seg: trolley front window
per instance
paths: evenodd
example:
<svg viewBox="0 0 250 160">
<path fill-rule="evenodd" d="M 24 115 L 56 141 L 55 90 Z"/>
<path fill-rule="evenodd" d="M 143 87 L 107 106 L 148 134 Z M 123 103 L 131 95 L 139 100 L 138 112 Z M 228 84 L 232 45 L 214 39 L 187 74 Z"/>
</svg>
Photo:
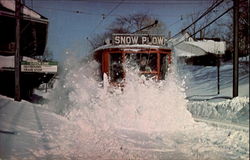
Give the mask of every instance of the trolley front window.
<svg viewBox="0 0 250 160">
<path fill-rule="evenodd" d="M 109 54 L 110 56 L 110 64 L 109 69 L 110 67 L 109 71 L 110 71 L 109 75 L 111 79 L 112 82 L 121 82 L 123 80 L 124 76 L 124 71 L 122 61 L 122 54 L 118 53 L 113 53 Z"/>
<path fill-rule="evenodd" d="M 157 56 L 156 54 L 140 53 L 127 53 L 126 56 L 127 63 L 131 66 L 135 66 L 139 67 L 140 71 L 145 72 L 150 72 L 157 71 Z"/>
</svg>

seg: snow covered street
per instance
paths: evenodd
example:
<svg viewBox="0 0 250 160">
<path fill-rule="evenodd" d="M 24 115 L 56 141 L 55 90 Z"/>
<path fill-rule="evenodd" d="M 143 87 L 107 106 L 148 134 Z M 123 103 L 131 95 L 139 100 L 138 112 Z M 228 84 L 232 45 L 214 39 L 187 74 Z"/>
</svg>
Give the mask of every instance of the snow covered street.
<svg viewBox="0 0 250 160">
<path fill-rule="evenodd" d="M 219 159 L 248 159 L 249 153 L 249 131 L 245 131 L 209 126 L 204 123 L 194 123 L 178 131 L 161 131 L 159 132 L 138 130 L 126 128 L 109 128 L 105 130 L 101 129 L 94 129 L 91 126 L 87 127 L 82 126 L 79 122 L 71 121 L 61 116 L 51 112 L 41 105 L 28 103 L 24 101 L 20 103 L 14 102 L 10 99 L 1 96 L 1 112 L 0 116 L 1 122 L 0 126 L 1 130 L 0 137 L 0 153 L 2 159 Z M 13 133 L 3 133 L 3 131 L 15 132 Z"/>
<path fill-rule="evenodd" d="M 0 152 L 1 158 L 6 159 L 24 159 L 26 158 L 31 159 L 35 159 L 36 155 L 31 150 L 37 150 L 42 149 L 45 151 L 50 148 L 49 144 L 50 138 L 46 130 L 48 129 L 52 129 L 57 126 L 64 122 L 62 117 L 52 113 L 48 111 L 40 105 L 34 104 L 24 101 L 20 102 L 22 103 L 15 102 L 11 99 L 1 96 L 0 99 L 1 112 L 0 117 L 1 121 L 0 126 L 1 133 L 0 138 Z M 7 131 L 8 133 L 3 133 Z"/>
</svg>

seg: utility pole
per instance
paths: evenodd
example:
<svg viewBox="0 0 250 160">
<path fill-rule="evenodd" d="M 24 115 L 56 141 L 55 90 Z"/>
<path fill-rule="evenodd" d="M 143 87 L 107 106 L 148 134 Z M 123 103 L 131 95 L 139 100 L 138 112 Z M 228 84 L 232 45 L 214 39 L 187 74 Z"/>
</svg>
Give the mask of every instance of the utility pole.
<svg viewBox="0 0 250 160">
<path fill-rule="evenodd" d="M 219 96 L 220 92 L 220 55 L 217 55 L 217 93 Z"/>
<path fill-rule="evenodd" d="M 16 26 L 16 39 L 15 61 L 15 98 L 14 96 L 15 101 L 21 101 L 20 77 L 21 68 L 20 61 L 20 27 L 21 11 L 22 7 L 21 6 L 21 0 L 15 0 L 15 10 Z"/>
<path fill-rule="evenodd" d="M 233 63 L 233 97 L 237 97 L 238 95 L 238 81 L 239 77 L 238 76 L 239 64 L 238 60 L 239 44 L 239 40 L 238 33 L 239 25 L 238 21 L 239 17 L 239 0 L 234 0 L 234 17 L 233 15 L 234 20 L 233 22 L 234 28 L 233 26 L 234 30 L 234 46 Z"/>
</svg>

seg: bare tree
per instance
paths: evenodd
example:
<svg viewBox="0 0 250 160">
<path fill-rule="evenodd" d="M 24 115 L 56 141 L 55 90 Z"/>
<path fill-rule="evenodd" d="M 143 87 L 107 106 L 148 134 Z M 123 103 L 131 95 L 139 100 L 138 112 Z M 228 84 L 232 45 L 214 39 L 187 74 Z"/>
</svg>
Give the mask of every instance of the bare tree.
<svg viewBox="0 0 250 160">
<path fill-rule="evenodd" d="M 144 29 L 143 28 L 152 24 L 155 23 L 156 19 L 156 18 L 145 13 L 136 13 L 138 14 L 134 14 L 126 16 L 120 16 L 115 19 L 106 30 L 108 31 L 102 34 L 96 35 L 91 40 L 92 47 L 95 48 L 99 47 L 99 46 L 104 44 L 106 39 L 108 38 L 111 39 L 111 35 L 114 33 L 134 33 L 155 34 L 162 34 L 166 35 L 167 31 L 166 25 L 162 22 L 158 20 L 156 21 L 159 22 L 155 25 L 151 27 L 141 31 L 138 30 Z"/>
<path fill-rule="evenodd" d="M 92 39 L 89 39 L 87 38 L 91 45 L 92 49 L 94 49 L 98 48 L 98 47 L 103 45 L 107 43 L 106 40 L 107 42 L 109 38 L 110 39 L 112 34 L 109 32 L 104 32 L 106 33 L 99 34 L 95 34 Z"/>
<path fill-rule="evenodd" d="M 126 16 L 121 16 L 115 19 L 115 20 L 110 26 L 108 29 L 109 32 L 114 33 L 133 33 L 141 29 L 154 23 L 156 19 L 156 18 L 144 13 L 139 13 L 135 14 Z M 145 33 L 150 33 L 154 34 L 165 33 L 166 31 L 166 27 L 160 20 L 159 23 L 155 26 L 146 30 L 142 31 Z"/>
</svg>

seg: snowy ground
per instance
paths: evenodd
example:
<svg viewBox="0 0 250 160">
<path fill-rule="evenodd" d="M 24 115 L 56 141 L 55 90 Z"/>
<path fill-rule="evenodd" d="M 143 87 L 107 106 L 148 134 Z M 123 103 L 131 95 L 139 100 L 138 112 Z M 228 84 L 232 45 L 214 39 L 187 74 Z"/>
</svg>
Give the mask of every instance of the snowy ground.
<svg viewBox="0 0 250 160">
<path fill-rule="evenodd" d="M 213 95 L 217 94 L 217 67 L 213 66 L 196 66 L 180 64 L 178 70 L 178 72 L 181 78 L 185 80 L 185 83 L 186 93 L 188 97 L 194 95 Z M 220 96 L 228 96 L 232 97 L 232 87 L 233 69 L 232 62 L 228 62 L 222 63 L 220 67 Z M 239 66 L 239 96 L 243 97 L 245 96 L 249 97 L 249 57 L 248 55 L 247 59 L 243 58 L 240 59 Z"/>
<path fill-rule="evenodd" d="M 41 99 L 46 104 L 34 104 L 24 101 L 19 103 L 0 95 L 0 159 L 103 159 L 162 159 L 166 160 L 195 159 L 227 160 L 234 159 L 249 159 L 249 130 L 247 126 L 249 122 L 249 101 L 247 91 L 240 91 L 241 97 L 232 100 L 208 101 L 189 101 L 184 97 L 200 93 L 209 94 L 216 93 L 215 76 L 215 67 L 201 67 L 187 66 L 185 73 L 182 69 L 169 75 L 167 80 L 156 84 L 152 81 L 145 81 L 143 77 L 139 78 L 134 71 L 127 75 L 128 80 L 123 91 L 98 82 L 96 70 L 98 66 L 94 61 L 83 64 L 72 58 L 64 66 L 65 71 L 61 74 L 61 78 L 57 83 L 55 89 L 51 90 L 46 94 L 41 91 L 36 92 L 45 98 Z M 221 69 L 224 75 L 221 81 L 223 90 L 222 94 L 230 94 L 230 80 L 226 78 L 230 73 L 230 64 L 224 64 Z M 229 125 L 214 125 L 195 121 L 194 117 L 224 122 Z M 245 73 L 240 72 L 241 85 L 249 85 L 246 79 L 249 75 L 249 71 Z M 234 126 L 243 126 L 243 130 Z M 177 78 L 179 73 L 181 78 Z"/>
</svg>

